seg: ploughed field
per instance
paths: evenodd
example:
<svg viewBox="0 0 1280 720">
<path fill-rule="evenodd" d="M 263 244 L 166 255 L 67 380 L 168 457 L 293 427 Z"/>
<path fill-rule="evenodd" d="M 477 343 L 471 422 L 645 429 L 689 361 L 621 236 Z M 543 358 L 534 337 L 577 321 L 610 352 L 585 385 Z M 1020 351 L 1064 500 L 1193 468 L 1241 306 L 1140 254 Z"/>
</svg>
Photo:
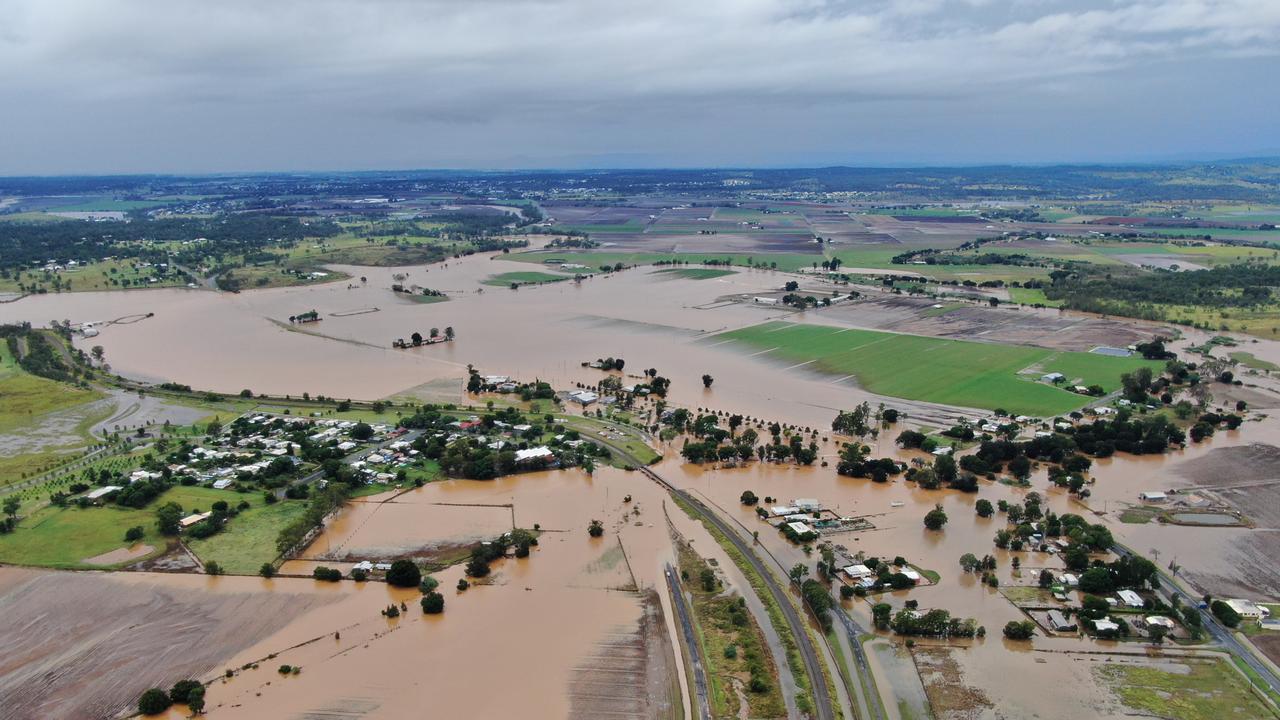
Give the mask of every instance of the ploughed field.
<svg viewBox="0 0 1280 720">
<path fill-rule="evenodd" d="M 1120 358 L 1081 352 L 1060 352 L 1040 348 L 971 342 L 870 331 L 776 322 L 770 322 L 714 336 L 715 342 L 736 344 L 745 350 L 759 350 L 764 358 L 842 377 L 852 376 L 866 389 L 877 394 L 936 403 L 993 410 L 999 408 L 1017 414 L 1048 416 L 1064 413 L 1084 405 L 1090 398 L 1037 380 L 1045 373 L 1061 372 L 1069 385 L 1099 385 L 1109 392 L 1119 388 L 1121 375 L 1144 365 L 1157 365 L 1139 358 Z"/>
</svg>

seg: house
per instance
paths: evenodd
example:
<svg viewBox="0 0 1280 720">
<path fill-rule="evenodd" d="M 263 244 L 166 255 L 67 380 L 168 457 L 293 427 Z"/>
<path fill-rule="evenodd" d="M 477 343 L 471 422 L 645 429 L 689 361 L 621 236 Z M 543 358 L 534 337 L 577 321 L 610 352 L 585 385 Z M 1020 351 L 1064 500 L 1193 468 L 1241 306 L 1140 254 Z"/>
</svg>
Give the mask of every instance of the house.
<svg viewBox="0 0 1280 720">
<path fill-rule="evenodd" d="M 1073 632 L 1077 630 L 1077 625 L 1066 617 L 1061 611 L 1055 609 L 1048 612 L 1048 621 L 1051 628 L 1056 632 Z"/>
<path fill-rule="evenodd" d="M 516 451 L 516 461 L 518 464 L 537 460 L 550 461 L 554 459 L 554 454 L 547 446 L 540 446 Z"/>
<path fill-rule="evenodd" d="M 1065 380 L 1065 375 L 1059 372 L 1051 372 L 1041 376 L 1041 381 L 1052 383 L 1056 383 Z"/>
<path fill-rule="evenodd" d="M 822 510 L 822 503 L 816 499 L 810 498 L 798 498 L 793 501 L 793 506 L 802 512 L 817 512 Z"/>
<path fill-rule="evenodd" d="M 903 567 L 899 572 L 914 584 L 920 583 L 921 575 L 915 570 L 908 567 Z"/>
<path fill-rule="evenodd" d="M 1114 622 L 1108 617 L 1094 621 L 1094 627 L 1096 633 L 1119 632 L 1119 625 Z"/>
<path fill-rule="evenodd" d="M 1243 599 L 1229 599 L 1224 602 L 1229 606 L 1239 615 L 1243 618 L 1254 620 L 1260 620 L 1265 616 L 1269 616 L 1269 610 L 1251 601 Z"/>
<path fill-rule="evenodd" d="M 853 565 L 847 566 L 841 570 L 852 579 L 856 580 L 873 575 L 872 570 L 863 564 L 857 564 Z"/>
<path fill-rule="evenodd" d="M 773 506 L 769 509 L 772 516 L 787 516 L 796 514 L 800 512 L 798 508 L 790 506 Z"/>
<path fill-rule="evenodd" d="M 206 512 L 204 513 L 199 513 L 186 516 L 179 521 L 180 530 L 184 530 L 206 519 L 211 516 L 211 513 Z"/>
<path fill-rule="evenodd" d="M 234 482 L 232 478 L 221 478 L 223 479 L 216 480 L 213 484 L 213 488 L 221 490 L 227 488 Z"/>
<path fill-rule="evenodd" d="M 776 305 L 779 301 L 775 298 L 761 297 L 754 297 L 753 302 L 757 304 Z"/>
<path fill-rule="evenodd" d="M 1126 606 L 1134 608 L 1141 608 L 1144 604 L 1142 597 L 1132 590 L 1121 590 L 1116 593 L 1119 598 Z"/>
<path fill-rule="evenodd" d="M 791 522 L 786 524 L 792 531 L 798 535 L 803 535 L 815 532 L 807 523 L 801 522 Z"/>
<path fill-rule="evenodd" d="M 599 397 L 596 393 L 584 390 L 580 390 L 569 393 L 569 398 L 574 401 L 584 406 L 585 406 L 597 401 Z"/>
<path fill-rule="evenodd" d="M 121 490 L 121 486 L 108 485 L 93 490 L 87 493 L 84 497 L 92 502 L 97 502 L 106 496 L 114 492 Z"/>
<path fill-rule="evenodd" d="M 1069 573 L 1064 573 L 1060 578 L 1064 586 L 1070 588 L 1078 585 L 1078 578 L 1076 575 Z"/>
<path fill-rule="evenodd" d="M 1147 616 L 1144 620 L 1145 624 L 1148 628 L 1153 627 L 1162 627 L 1169 631 L 1173 629 L 1177 626 L 1171 618 L 1163 616 L 1154 616 Z"/>
<path fill-rule="evenodd" d="M 1168 497 L 1166 493 L 1161 491 L 1142 491 L 1138 496 L 1140 500 L 1148 502 L 1162 502 L 1166 501 Z"/>
<path fill-rule="evenodd" d="M 938 447 L 931 453 L 935 456 L 940 457 L 945 456 L 949 456 L 953 453 L 953 448 L 949 447 Z"/>
</svg>

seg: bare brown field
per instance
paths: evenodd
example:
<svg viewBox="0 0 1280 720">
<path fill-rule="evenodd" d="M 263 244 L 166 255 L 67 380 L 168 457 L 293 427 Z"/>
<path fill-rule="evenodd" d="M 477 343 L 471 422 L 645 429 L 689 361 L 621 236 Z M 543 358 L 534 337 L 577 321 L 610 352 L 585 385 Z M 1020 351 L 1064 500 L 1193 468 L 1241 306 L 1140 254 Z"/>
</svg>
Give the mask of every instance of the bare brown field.
<svg viewBox="0 0 1280 720">
<path fill-rule="evenodd" d="M 231 578 L 216 579 L 190 578 L 198 584 L 168 582 L 173 576 L 156 576 L 150 582 L 122 581 L 101 573 L 17 573 L 17 584 L 0 583 L 0 637 L 5 637 L 5 651 L 0 661 L 0 697 L 4 697 L 4 716 L 11 719 L 110 717 L 129 711 L 142 691 L 153 686 L 167 687 L 178 680 L 204 676 L 245 648 L 288 624 L 295 617 L 332 599 L 323 595 L 261 592 L 263 580 Z M 16 572 L 5 568 L 0 578 Z"/>
<path fill-rule="evenodd" d="M 1087 351 L 1099 346 L 1123 346 L 1148 340 L 1156 335 L 1155 328 L 1121 320 L 1094 318 L 1027 309 L 1019 310 L 978 306 L 962 306 L 939 313 L 933 307 L 939 301 L 929 298 L 894 296 L 870 297 L 823 312 L 825 318 L 869 329 L 881 329 L 937 337 L 1030 345 L 1068 351 Z"/>
</svg>

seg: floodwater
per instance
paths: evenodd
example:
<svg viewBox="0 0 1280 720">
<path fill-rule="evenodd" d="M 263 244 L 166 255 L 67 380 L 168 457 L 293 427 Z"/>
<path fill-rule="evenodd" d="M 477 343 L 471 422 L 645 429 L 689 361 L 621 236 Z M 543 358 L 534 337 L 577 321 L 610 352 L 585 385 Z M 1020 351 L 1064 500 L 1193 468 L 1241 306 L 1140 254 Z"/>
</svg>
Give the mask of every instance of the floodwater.
<svg viewBox="0 0 1280 720">
<path fill-rule="evenodd" d="M 575 382 L 598 383 L 600 372 L 580 367 L 581 362 L 607 356 L 626 358 L 630 373 L 653 367 L 673 381 L 670 401 L 694 407 L 730 397 L 738 413 L 784 417 L 805 425 L 826 425 L 835 411 L 865 400 L 882 400 L 858 389 L 850 381 L 772 367 L 739 352 L 696 341 L 706 334 L 782 317 L 801 318 L 791 312 L 717 300 L 723 296 L 776 290 L 791 276 L 771 271 L 743 270 L 733 275 L 701 281 L 674 281 L 643 267 L 608 276 L 512 290 L 480 284 L 493 273 L 538 269 L 533 265 L 478 255 L 442 264 L 404 268 L 341 268 L 369 281 L 249 291 L 234 295 L 186 289 L 40 295 L 0 307 L 0 322 L 69 320 L 74 323 L 101 321 L 154 311 L 154 316 L 137 323 L 104 326 L 100 335 L 80 345 L 102 345 L 114 372 L 150 381 L 170 380 L 220 392 L 236 393 L 243 389 L 296 396 L 305 392 L 366 400 L 390 396 L 436 381 L 464 379 L 468 363 L 485 373 L 551 381 L 561 387 Z M 449 292 L 450 302 L 419 305 L 390 291 L 396 274 L 408 274 L 404 282 Z M 391 349 L 392 340 L 449 326 L 456 328 L 455 342 L 408 350 Z M 923 403 L 893 402 L 918 416 L 951 419 L 963 414 Z M 290 329 L 287 317 L 315 308 L 324 321 Z M 706 372 L 715 376 L 714 390 L 704 390 L 700 378 Z M 378 308 L 378 312 L 336 316 L 357 308 Z"/>
<path fill-rule="evenodd" d="M 656 589 L 668 643 L 676 636 L 661 572 L 672 553 L 668 521 L 705 556 L 718 559 L 731 586 L 744 583 L 705 531 L 673 507 L 659 488 L 640 475 L 602 467 L 593 477 L 576 470 L 528 474 L 491 481 L 441 481 L 398 496 L 378 496 L 349 504 L 286 572 L 304 574 L 320 563 L 344 568 L 356 560 L 431 555 L 518 527 L 542 526 L 541 544 L 528 559 L 498 561 L 492 577 L 461 594 L 454 589 L 461 566 L 438 574 L 447 603 L 443 616 L 424 616 L 416 605 L 418 594 L 372 583 L 140 574 L 80 575 L 103 588 L 133 587 L 144 606 L 186 592 L 243 595 L 255 623 L 200 608 L 187 611 L 218 652 L 199 654 L 190 672 L 214 681 L 208 696 L 211 715 L 234 717 L 396 717 L 432 711 L 470 717 L 584 717 L 599 712 L 583 674 L 604 651 L 639 634 L 648 660 L 628 681 L 684 672 L 653 635 L 651 590 Z M 182 382 L 203 389 L 374 398 L 452 386 L 459 389 L 469 363 L 482 372 L 556 383 L 596 383 L 602 375 L 579 364 L 603 356 L 625 357 L 629 374 L 651 366 L 673 379 L 670 401 L 811 427 L 827 427 L 836 412 L 873 397 L 844 382 L 779 367 L 698 340 L 709 333 L 794 314 L 716 300 L 726 295 L 776 289 L 789 276 L 757 270 L 705 281 L 670 281 L 643 269 L 515 291 L 479 285 L 491 273 L 534 269 L 526 264 L 474 256 L 426 268 L 349 268 L 369 281 L 225 294 L 191 290 L 44 295 L 0 306 L 0 322 L 98 321 L 151 311 L 156 316 L 138 323 L 107 326 L 97 338 L 114 370 L 131 377 Z M 781 575 L 797 562 L 814 562 L 738 502 L 743 489 L 780 500 L 815 497 L 842 515 L 867 516 L 875 529 L 829 536 L 851 552 L 907 560 L 942 575 L 937 585 L 882 596 L 897 608 L 908 599 L 979 620 L 989 636 L 923 655 L 930 677 L 951 676 L 981 716 L 1061 718 L 1119 716 L 1111 696 L 1092 679 L 1090 651 L 1114 646 L 1063 637 L 1010 644 L 999 637 L 1004 623 L 1025 618 L 1004 596 L 958 569 L 961 554 L 995 555 L 1002 587 L 1033 584 L 1040 568 L 1063 569 L 1057 556 L 996 550 L 991 538 L 1004 521 L 974 515 L 976 499 L 1020 501 L 1030 489 L 985 482 L 978 494 L 922 490 L 899 479 L 882 485 L 835 474 L 836 442 L 819 439 L 826 467 L 752 466 L 722 470 L 683 465 L 672 445 L 657 470 L 670 481 L 706 499 L 759 541 Z M 1275 573 L 1254 545 L 1255 529 L 1120 524 L 1118 514 L 1142 490 L 1184 487 L 1176 468 L 1217 448 L 1280 441 L 1272 418 L 1165 456 L 1096 460 L 1087 505 L 1050 486 L 1042 468 L 1031 479 L 1049 509 L 1108 523 L 1117 537 L 1140 553 L 1159 548 L 1160 565 L 1176 559 L 1186 579 L 1218 594 Z M 417 305 L 390 292 L 394 274 L 406 272 L 407 282 L 450 292 L 450 302 Z M 448 325 L 458 332 L 454 343 L 403 351 L 389 348 L 392 339 Z M 638 717 L 661 716 L 689 699 L 657 690 L 626 712 Z M 101 693 L 115 709 L 126 706 L 140 689 L 119 682 L 110 687 L 68 686 L 64 693 Z M 918 420 L 950 420 L 963 411 L 891 400 Z M 274 321 L 315 308 L 324 321 L 293 331 Z M 872 662 L 911 686 L 900 650 Z M 939 503 L 951 519 L 942 532 L 926 531 L 920 518 Z M 894 429 L 874 443 L 874 456 L 913 457 L 893 446 Z M 1258 357 L 1279 359 L 1278 342 L 1249 346 Z M 379 614 L 389 603 L 404 601 L 409 611 L 390 621 Z M 603 520 L 609 531 L 599 540 L 585 534 L 590 519 Z M 869 602 L 850 605 L 863 626 L 870 627 Z M 188 637 L 160 623 L 156 638 Z M 300 675 L 280 676 L 280 664 L 301 665 Z M 702 373 L 715 375 L 713 390 L 702 388 Z M 264 611 L 279 623 L 259 625 Z M 258 668 L 222 674 L 257 661 Z M 378 313 L 343 314 L 374 306 Z"/>
</svg>

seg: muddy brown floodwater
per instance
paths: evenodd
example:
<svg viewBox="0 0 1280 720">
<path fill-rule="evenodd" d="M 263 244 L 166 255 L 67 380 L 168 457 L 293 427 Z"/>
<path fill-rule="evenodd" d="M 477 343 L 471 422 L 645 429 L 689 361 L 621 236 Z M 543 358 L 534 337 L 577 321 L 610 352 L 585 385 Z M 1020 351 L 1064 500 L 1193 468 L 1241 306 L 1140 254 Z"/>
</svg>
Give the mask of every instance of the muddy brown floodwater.
<svg viewBox="0 0 1280 720">
<path fill-rule="evenodd" d="M 41 295 L 0 307 L 0 322 L 70 320 L 77 324 L 154 311 L 155 316 L 134 324 L 108 325 L 90 344 L 101 344 L 113 369 L 126 376 L 155 381 L 170 380 L 232 394 L 244 389 L 275 394 L 319 394 L 368 400 L 389 396 L 443 380 L 462 380 L 470 363 L 485 373 L 551 381 L 561 387 L 574 382 L 598 383 L 600 373 L 580 367 L 581 362 L 605 356 L 624 357 L 634 372 L 653 366 L 673 381 L 670 401 L 697 407 L 717 397 L 732 397 L 737 411 L 754 415 L 782 416 L 810 426 L 828 423 L 833 412 L 865 400 L 882 401 L 845 381 L 799 372 L 781 372 L 745 355 L 695 341 L 706 334 L 781 317 L 804 319 L 787 311 L 716 300 L 722 296 L 775 290 L 793 276 L 771 271 L 747 270 L 704 281 L 674 281 L 644 266 L 611 275 L 512 290 L 480 284 L 495 273 L 536 270 L 538 266 L 478 255 L 443 264 L 402 268 L 343 268 L 369 282 L 349 289 L 347 283 L 248 291 L 234 295 L 187 289 Z M 417 304 L 389 290 L 396 274 L 408 274 L 406 282 L 449 292 L 450 302 Z M 449 326 L 458 333 L 455 342 L 408 350 L 391 350 L 392 340 Z M 962 413 L 928 404 L 893 401 L 921 417 L 953 418 Z M 287 317 L 313 309 L 320 313 L 324 322 L 289 328 Z M 715 375 L 715 394 L 705 391 L 699 378 L 709 371 Z M 378 312 L 346 313 L 370 307 Z"/>
<path fill-rule="evenodd" d="M 210 681 L 209 714 L 219 717 L 400 717 L 424 713 L 470 717 L 596 717 L 606 710 L 629 718 L 690 716 L 683 664 L 674 657 L 675 626 L 661 569 L 673 560 L 669 522 L 740 591 L 746 583 L 703 528 L 675 508 L 662 490 L 639 474 L 604 467 L 591 476 L 576 470 L 527 474 L 483 482 L 452 480 L 348 504 L 286 572 L 307 574 L 314 566 L 407 556 L 436 559 L 515 526 L 542 528 L 540 544 L 529 558 L 497 561 L 492 576 L 459 593 L 460 565 L 438 574 L 447 602 L 443 616 L 424 616 L 416 592 L 374 583 L 322 583 L 300 578 L 209 578 L 194 575 L 0 572 L 0 629 L 6 652 L 0 663 L 0 691 L 14 717 L 72 717 L 85 708 L 102 717 L 126 710 L 143 688 L 195 675 Z M 155 311 L 148 321 L 107 327 L 94 339 L 120 374 L 226 392 L 312 393 L 366 399 L 400 395 L 458 399 L 466 368 L 557 384 L 597 383 L 602 375 L 579 364 L 603 356 L 625 357 L 629 371 L 652 367 L 673 380 L 671 402 L 826 428 L 837 411 L 877 397 L 829 378 L 782 370 L 697 340 L 710 333 L 781 317 L 817 322 L 839 321 L 717 300 L 725 296 L 775 290 L 791 275 L 750 270 L 706 281 L 672 281 L 642 269 L 514 291 L 480 284 L 491 275 L 536 266 L 474 255 L 431 267 L 348 269 L 369 282 L 349 289 L 347 283 L 224 294 L 191 290 L 43 295 L 0 306 L 0 321 L 93 321 Z M 941 576 L 940 583 L 880 597 L 898 608 L 909 599 L 979 621 L 988 637 L 946 645 L 924 641 L 909 655 L 895 638 L 882 636 L 871 662 L 883 671 L 882 698 L 895 709 L 898 689 L 914 708 L 930 702 L 942 717 L 1119 717 L 1125 714 L 1090 669 L 1124 646 L 1065 637 L 1010 644 L 999 637 L 1004 623 L 1026 617 L 1000 590 L 1033 583 L 1040 568 L 1063 569 L 1056 555 L 996 550 L 991 539 L 1004 520 L 975 517 L 976 499 L 1020 501 L 1031 488 L 1045 496 L 1045 508 L 1108 523 L 1116 537 L 1140 553 L 1157 547 L 1161 566 L 1175 559 L 1186 582 L 1212 593 L 1272 599 L 1279 593 L 1271 514 L 1257 512 L 1259 527 L 1229 528 L 1120 523 L 1119 515 L 1145 489 L 1188 488 L 1239 468 L 1241 448 L 1280 445 L 1275 418 L 1267 417 L 1167 456 L 1097 460 L 1091 497 L 1084 504 L 1049 484 L 1041 467 L 1027 489 L 983 481 L 979 494 L 922 490 L 900 480 L 879 484 L 835 474 L 836 441 L 822 442 L 824 468 L 759 465 L 727 470 L 683 465 L 673 445 L 657 470 L 759 538 L 778 572 L 812 560 L 738 502 L 743 489 L 782 500 L 815 497 L 842 515 L 867 516 L 875 529 L 829 536 L 852 553 L 904 558 Z M 960 571 L 957 559 L 966 552 L 997 557 L 1000 591 Z M 392 339 L 449 325 L 458 333 L 453 343 L 402 351 L 389 349 Z M 408 273 L 406 282 L 448 292 L 450 302 L 417 305 L 389 291 L 396 273 Z M 1223 399 L 1277 405 L 1273 379 L 1249 376 L 1250 387 L 1225 389 Z M 886 400 L 935 425 L 967 413 L 962 409 Z M 920 518 L 939 503 L 951 519 L 942 532 L 926 531 Z M 892 445 L 895 428 L 873 444 L 875 456 L 913 457 Z M 301 329 L 277 322 L 314 308 L 324 321 Z M 1249 344 L 1256 357 L 1280 362 L 1280 343 Z M 401 601 L 409 611 L 389 621 L 379 611 Z M 869 628 L 869 602 L 847 606 Z M 606 522 L 604 538 L 587 537 L 592 518 Z M 714 391 L 702 389 L 701 374 L 715 376 Z M 302 667 L 299 674 L 279 675 L 282 663 Z M 748 605 L 764 626 L 763 608 L 752 598 Z M 777 634 L 766 628 L 771 649 L 780 652 Z M 52 616 L 60 629 L 52 635 L 42 628 Z M 1179 346 L 1204 340 L 1190 330 Z"/>
</svg>

